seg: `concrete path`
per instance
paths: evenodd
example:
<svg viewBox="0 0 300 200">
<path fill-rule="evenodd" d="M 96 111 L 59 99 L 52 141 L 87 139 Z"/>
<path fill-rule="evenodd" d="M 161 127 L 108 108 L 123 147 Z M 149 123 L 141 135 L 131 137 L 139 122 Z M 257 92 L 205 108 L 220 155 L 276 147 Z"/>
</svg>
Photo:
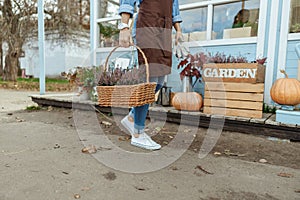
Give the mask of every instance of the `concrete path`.
<svg viewBox="0 0 300 200">
<path fill-rule="evenodd" d="M 26 107 L 33 104 L 28 96 L 32 92 L 19 92 L 4 90 L 0 90 L 0 103 L 1 107 L 0 118 L 0 200 L 70 200 L 75 199 L 98 200 L 151 200 L 156 199 L 165 200 L 197 200 L 201 199 L 210 200 L 254 199 L 259 200 L 293 200 L 300 199 L 300 170 L 291 168 L 234 159 L 227 157 L 217 157 L 211 154 L 201 160 L 197 153 L 188 150 L 175 162 L 159 170 L 149 173 L 136 174 L 123 172 L 106 166 L 94 158 L 121 146 L 128 151 L 138 151 L 130 146 L 129 141 L 120 141 L 118 136 L 107 133 L 114 144 L 111 148 L 98 148 L 97 154 L 82 154 L 83 142 L 74 123 L 74 114 L 72 110 L 64 109 L 49 109 L 31 112 L 23 111 Z M 85 130 L 93 130 L 88 123 L 83 123 Z M 99 133 L 86 131 L 93 136 Z M 97 141 L 83 140 L 92 143 Z M 157 155 L 162 154 L 158 150 Z M 113 161 L 117 157 L 112 157 Z"/>
</svg>

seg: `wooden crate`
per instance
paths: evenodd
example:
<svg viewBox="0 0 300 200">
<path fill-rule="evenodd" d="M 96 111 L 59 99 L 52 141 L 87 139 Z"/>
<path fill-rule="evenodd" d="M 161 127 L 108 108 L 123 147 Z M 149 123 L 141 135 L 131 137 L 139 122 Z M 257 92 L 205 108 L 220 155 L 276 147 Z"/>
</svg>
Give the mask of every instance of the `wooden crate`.
<svg viewBox="0 0 300 200">
<path fill-rule="evenodd" d="M 214 64 L 211 66 L 204 66 L 204 70 L 208 67 L 214 67 L 210 69 L 220 69 L 221 73 L 225 74 L 225 71 L 222 72 L 223 69 L 246 69 L 238 71 L 246 71 L 249 69 L 255 69 L 255 76 L 243 77 L 244 78 L 231 76 L 227 77 L 202 77 L 205 81 L 204 107 L 203 112 L 209 114 L 218 114 L 228 116 L 237 116 L 253 118 L 262 118 L 263 108 L 264 86 L 262 75 L 264 78 L 264 69 L 262 69 L 260 65 L 256 64 L 250 64 L 244 63 L 241 65 L 235 65 L 229 64 L 225 66 L 227 64 Z"/>
<path fill-rule="evenodd" d="M 265 75 L 265 66 L 255 63 L 224 63 L 216 64 L 212 63 L 210 64 L 204 64 L 203 69 L 203 80 L 206 82 L 231 82 L 252 83 L 264 83 Z"/>
</svg>

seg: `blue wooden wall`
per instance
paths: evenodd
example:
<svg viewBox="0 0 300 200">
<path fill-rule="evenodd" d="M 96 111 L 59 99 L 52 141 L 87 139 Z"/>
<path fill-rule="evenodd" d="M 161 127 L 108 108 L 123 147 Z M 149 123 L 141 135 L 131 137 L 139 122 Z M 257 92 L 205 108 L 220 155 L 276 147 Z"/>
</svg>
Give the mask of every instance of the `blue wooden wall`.
<svg viewBox="0 0 300 200">
<path fill-rule="evenodd" d="M 295 50 L 297 42 L 298 43 L 300 43 L 300 40 L 294 40 L 292 41 L 288 41 L 287 49 L 286 66 L 286 71 L 289 77 L 292 78 L 297 78 L 298 70 L 298 59 L 300 59 L 297 55 Z"/>
</svg>

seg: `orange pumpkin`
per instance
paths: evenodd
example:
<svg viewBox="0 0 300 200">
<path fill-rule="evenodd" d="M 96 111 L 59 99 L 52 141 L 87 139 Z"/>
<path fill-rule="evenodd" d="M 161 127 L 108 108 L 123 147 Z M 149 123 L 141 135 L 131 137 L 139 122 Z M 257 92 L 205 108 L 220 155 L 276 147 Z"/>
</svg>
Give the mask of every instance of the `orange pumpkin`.
<svg viewBox="0 0 300 200">
<path fill-rule="evenodd" d="M 280 70 L 281 73 L 284 73 L 285 77 L 286 78 L 281 78 L 276 80 L 274 84 L 272 86 L 270 92 L 271 97 L 273 101 L 279 104 L 286 105 L 295 105 L 300 104 L 300 83 L 297 79 L 289 78 L 288 77 L 288 76 L 284 70 Z"/>
<path fill-rule="evenodd" d="M 179 92 L 175 94 L 172 100 L 172 104 L 175 109 L 180 110 L 195 111 L 199 111 L 202 106 L 203 102 L 202 97 L 199 93 L 193 92 Z"/>
</svg>

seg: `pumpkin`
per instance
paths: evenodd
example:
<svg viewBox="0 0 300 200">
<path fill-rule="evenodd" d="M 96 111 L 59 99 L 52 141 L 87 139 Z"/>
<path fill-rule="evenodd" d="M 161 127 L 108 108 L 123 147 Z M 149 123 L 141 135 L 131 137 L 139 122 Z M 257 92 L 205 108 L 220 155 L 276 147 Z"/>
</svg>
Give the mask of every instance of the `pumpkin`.
<svg viewBox="0 0 300 200">
<path fill-rule="evenodd" d="M 195 92 L 177 92 L 179 93 L 175 93 L 174 97 L 172 99 L 172 104 L 175 109 L 180 110 L 195 111 L 199 111 L 202 106 L 203 102 L 202 97 L 201 95 Z"/>
<path fill-rule="evenodd" d="M 279 71 L 285 75 L 285 78 L 281 78 L 276 80 L 274 84 L 272 86 L 270 92 L 271 97 L 273 101 L 279 104 L 286 105 L 296 105 L 300 103 L 300 83 L 297 79 L 289 78 L 288 77 L 288 76 L 284 70 L 281 70 Z"/>
</svg>

